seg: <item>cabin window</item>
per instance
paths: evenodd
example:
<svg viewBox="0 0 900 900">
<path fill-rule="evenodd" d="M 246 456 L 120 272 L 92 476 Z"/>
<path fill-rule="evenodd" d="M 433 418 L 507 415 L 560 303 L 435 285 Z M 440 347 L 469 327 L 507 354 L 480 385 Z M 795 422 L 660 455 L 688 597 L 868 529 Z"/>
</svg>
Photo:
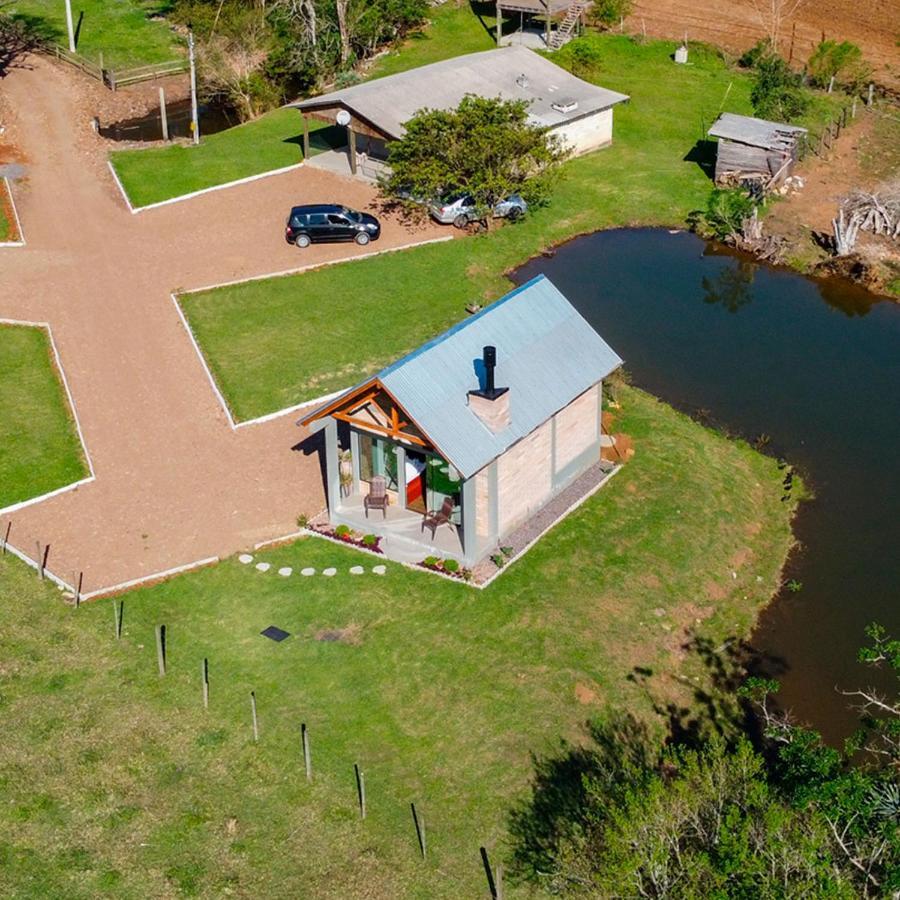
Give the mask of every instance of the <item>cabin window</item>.
<svg viewBox="0 0 900 900">
<path fill-rule="evenodd" d="M 374 476 L 379 475 L 384 476 L 388 490 L 397 490 L 397 459 L 393 444 L 386 440 L 365 433 L 359 432 L 360 476 L 361 480 L 370 482 Z"/>
</svg>

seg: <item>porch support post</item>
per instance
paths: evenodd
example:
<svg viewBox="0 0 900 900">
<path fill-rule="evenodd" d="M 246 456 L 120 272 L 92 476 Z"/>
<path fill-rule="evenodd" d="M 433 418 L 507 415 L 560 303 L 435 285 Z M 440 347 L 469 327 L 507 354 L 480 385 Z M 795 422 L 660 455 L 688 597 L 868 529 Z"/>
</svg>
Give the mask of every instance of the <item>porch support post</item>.
<svg viewBox="0 0 900 900">
<path fill-rule="evenodd" d="M 496 41 L 498 48 L 501 44 L 502 30 L 502 12 L 499 0 L 496 4 Z"/>
<path fill-rule="evenodd" d="M 335 419 L 328 417 L 324 428 L 326 475 L 326 491 L 329 513 L 333 515 L 340 509 L 340 480 L 337 423 Z"/>
<path fill-rule="evenodd" d="M 304 113 L 302 113 L 303 129 L 303 157 L 304 161 L 308 160 L 310 156 L 309 127 L 308 116 Z"/>
<path fill-rule="evenodd" d="M 550 50 L 551 22 L 550 17 L 551 17 L 549 0 L 544 0 L 546 17 L 545 24 L 545 39 L 546 49 Z"/>
<path fill-rule="evenodd" d="M 397 460 L 397 481 L 398 503 L 401 509 L 405 509 L 407 504 L 406 477 L 406 448 L 402 445 L 398 444 L 394 449 Z"/>
<path fill-rule="evenodd" d="M 352 474 L 352 483 L 351 494 L 358 494 L 360 491 L 360 447 L 359 434 L 351 428 L 350 435 L 351 462 Z"/>
<path fill-rule="evenodd" d="M 601 439 L 603 431 L 602 424 L 603 400 L 603 383 L 601 380 L 597 386 L 598 395 L 597 428 L 597 441 Z"/>
<path fill-rule="evenodd" d="M 351 172 L 354 177 L 357 173 L 357 161 L 356 138 L 356 134 L 351 127 L 348 126 L 348 145 L 349 159 Z"/>
<path fill-rule="evenodd" d="M 476 500 L 476 492 L 475 477 L 463 481 L 461 494 L 462 508 L 461 512 L 462 518 L 462 545 L 465 562 L 469 565 L 473 564 L 477 559 Z"/>
</svg>

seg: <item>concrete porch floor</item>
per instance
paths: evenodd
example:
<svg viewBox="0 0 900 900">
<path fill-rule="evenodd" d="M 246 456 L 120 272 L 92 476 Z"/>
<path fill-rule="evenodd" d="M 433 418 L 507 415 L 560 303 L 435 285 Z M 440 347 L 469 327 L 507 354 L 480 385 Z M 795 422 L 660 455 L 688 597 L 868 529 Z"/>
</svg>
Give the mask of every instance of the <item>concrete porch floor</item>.
<svg viewBox="0 0 900 900">
<path fill-rule="evenodd" d="M 429 528 L 422 530 L 423 515 L 396 505 L 389 506 L 385 515 L 379 510 L 371 510 L 366 518 L 362 495 L 355 494 L 341 499 L 341 507 L 330 516 L 332 525 L 345 524 L 361 532 L 376 534 L 383 538 L 381 548 L 389 559 L 400 562 L 417 563 L 431 555 L 443 558 L 451 557 L 462 561 L 463 550 L 458 526 L 444 524 L 437 529 L 433 539 Z"/>
<path fill-rule="evenodd" d="M 348 151 L 346 147 L 313 154 L 305 163 L 309 166 L 322 169 L 349 178 L 355 178 L 371 183 L 376 183 L 378 175 L 387 169 L 386 163 L 369 157 L 364 161 L 358 162 L 356 176 L 351 171 Z"/>
</svg>

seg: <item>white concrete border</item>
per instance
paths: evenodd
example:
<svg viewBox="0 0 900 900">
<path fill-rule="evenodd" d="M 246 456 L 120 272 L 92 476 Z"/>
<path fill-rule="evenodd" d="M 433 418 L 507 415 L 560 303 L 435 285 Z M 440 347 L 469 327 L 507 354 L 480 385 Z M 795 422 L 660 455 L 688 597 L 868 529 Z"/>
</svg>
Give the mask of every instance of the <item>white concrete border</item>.
<svg viewBox="0 0 900 900">
<path fill-rule="evenodd" d="M 214 556 L 195 561 L 155 573 L 129 580 L 118 584 L 96 589 L 88 593 L 83 593 L 80 599 L 83 601 L 120 592 L 139 585 L 162 580 L 192 570 L 220 562 L 219 556 Z"/>
<path fill-rule="evenodd" d="M 291 414 L 308 407 L 326 403 L 338 397 L 345 392 L 347 388 L 304 401 L 298 404 L 272 412 L 256 418 L 240 422 L 236 421 L 212 373 L 207 360 L 199 344 L 179 301 L 179 297 L 255 281 L 284 277 L 331 266 L 370 258 L 380 255 L 453 240 L 454 236 L 450 235 L 419 242 L 406 244 L 401 246 L 374 251 L 354 257 L 315 263 L 282 272 L 266 274 L 187 290 L 169 294 L 212 388 L 213 392 L 226 416 L 229 426 L 233 430 L 260 424 Z"/>
<path fill-rule="evenodd" d="M 89 477 L 84 478 L 70 484 L 38 496 L 1 508 L 0 515 L 6 515 L 50 498 L 75 489 L 80 486 L 94 481 L 96 476 L 92 460 L 84 436 L 74 400 L 49 323 L 0 318 L 0 325 L 6 325 L 42 328 L 46 330 L 55 363 L 75 425 L 77 434 L 90 472 Z"/>
<path fill-rule="evenodd" d="M 4 548 L 18 558 L 27 565 L 35 569 L 39 574 L 40 570 L 40 565 L 34 560 L 22 551 L 17 548 L 11 543 L 6 543 Z M 44 576 L 63 589 L 70 591 L 74 594 L 75 588 L 51 572 L 48 568 L 44 568 Z"/>
<path fill-rule="evenodd" d="M 3 181 L 7 195 L 9 199 L 18 238 L 16 241 L 8 241 L 0 242 L 0 248 L 24 247 L 26 243 L 14 197 L 9 179 L 4 176 L 1 180 Z"/>
<path fill-rule="evenodd" d="M 129 210 L 133 215 L 144 211 L 173 204 L 216 191 L 232 187 L 288 172 L 302 167 L 304 162 L 297 163 L 205 188 L 164 200 L 138 207 L 133 206 L 110 159 L 108 159 L 107 163 L 116 184 Z"/>
</svg>

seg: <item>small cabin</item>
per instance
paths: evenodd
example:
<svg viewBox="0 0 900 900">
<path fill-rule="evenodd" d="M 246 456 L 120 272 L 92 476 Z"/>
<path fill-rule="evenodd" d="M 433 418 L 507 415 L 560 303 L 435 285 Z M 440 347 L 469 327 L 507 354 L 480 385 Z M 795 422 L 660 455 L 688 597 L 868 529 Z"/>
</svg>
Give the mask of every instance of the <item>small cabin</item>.
<svg viewBox="0 0 900 900">
<path fill-rule="evenodd" d="M 798 158 L 800 144 L 807 133 L 807 128 L 729 113 L 723 113 L 708 131 L 708 136 L 718 140 L 715 174 L 715 181 L 719 184 L 736 184 L 748 179 L 763 181 L 765 188 L 776 187 L 792 174 L 793 168 Z"/>
<path fill-rule="evenodd" d="M 609 470 L 601 458 L 603 380 L 623 362 L 550 281 L 541 275 L 304 417 L 299 424 L 324 432 L 324 464 L 329 522 L 381 535 L 385 554 L 400 561 L 417 562 L 433 553 L 471 567 L 493 553 L 513 531 L 530 522 L 552 500 L 591 468 L 599 476 Z"/>
</svg>

